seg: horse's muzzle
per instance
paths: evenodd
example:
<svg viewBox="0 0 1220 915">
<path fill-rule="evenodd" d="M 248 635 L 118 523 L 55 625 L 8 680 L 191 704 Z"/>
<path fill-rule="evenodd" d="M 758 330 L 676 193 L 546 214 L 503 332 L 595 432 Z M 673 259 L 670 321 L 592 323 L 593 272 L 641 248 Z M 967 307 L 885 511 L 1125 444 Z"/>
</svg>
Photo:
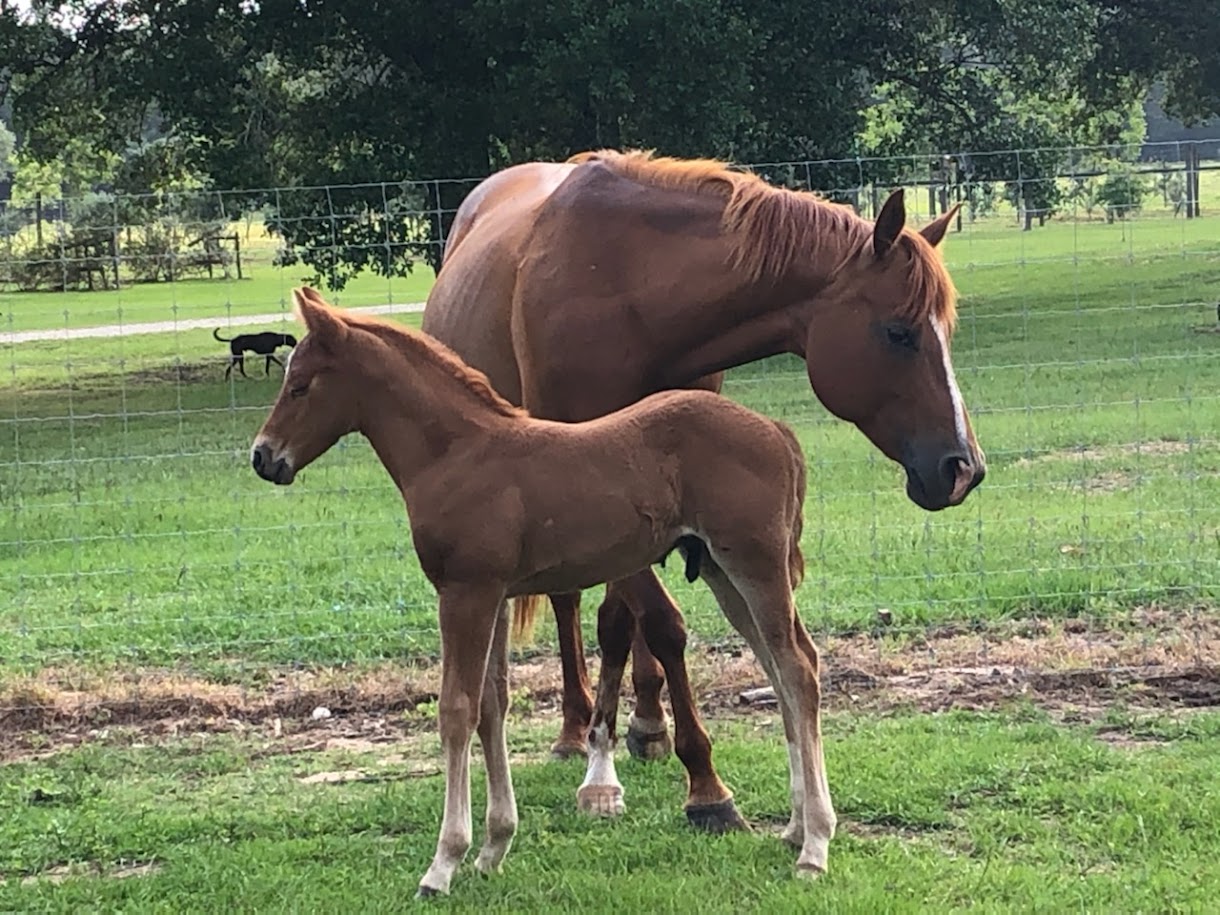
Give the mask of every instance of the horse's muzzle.
<svg viewBox="0 0 1220 915">
<path fill-rule="evenodd" d="M 925 510 L 936 511 L 961 504 L 965 499 L 983 480 L 986 474 L 985 460 L 978 450 L 971 455 L 953 453 L 941 456 L 937 461 L 903 463 L 907 476 L 907 494 L 912 501 Z"/>
<path fill-rule="evenodd" d="M 278 485 L 288 485 L 293 481 L 295 474 L 289 462 L 283 457 L 275 457 L 271 447 L 265 443 L 256 443 L 251 450 L 251 465 L 256 474 L 263 479 Z"/>
</svg>

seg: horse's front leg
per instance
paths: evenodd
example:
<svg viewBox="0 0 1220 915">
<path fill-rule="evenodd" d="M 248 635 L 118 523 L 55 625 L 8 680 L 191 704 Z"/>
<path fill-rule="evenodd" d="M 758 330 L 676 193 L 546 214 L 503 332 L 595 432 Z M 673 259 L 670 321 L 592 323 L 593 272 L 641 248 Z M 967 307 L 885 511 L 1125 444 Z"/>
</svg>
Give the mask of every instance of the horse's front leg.
<svg viewBox="0 0 1220 915">
<path fill-rule="evenodd" d="M 673 714 L 675 751 L 689 774 L 689 791 L 685 808 L 689 822 L 698 828 L 713 832 L 749 828 L 735 807 L 731 793 L 720 779 L 713 766 L 710 739 L 702 724 L 693 695 L 685 662 L 687 636 L 681 612 L 652 570 L 645 570 L 622 581 L 649 648 L 663 667 L 668 683 Z"/>
<path fill-rule="evenodd" d="M 560 759 L 587 755 L 586 736 L 592 716 L 593 702 L 586 665 L 580 625 L 579 593 L 549 595 L 556 622 L 563 681 L 562 711 L 563 717 L 560 735 L 550 749 L 554 757 Z"/>
<path fill-rule="evenodd" d="M 439 588 L 439 611 L 442 652 L 442 680 L 439 701 L 439 729 L 446 766 L 446 786 L 443 818 L 435 856 L 419 887 L 419 896 L 448 894 L 451 880 L 472 842 L 469 767 L 471 738 L 479 722 L 483 688 L 498 615 L 504 600 L 504 587 L 463 585 Z"/>
<path fill-rule="evenodd" d="M 624 812 L 623 788 L 617 776 L 613 755 L 616 743 L 617 714 L 622 680 L 631 646 L 630 635 L 632 625 L 631 610 L 610 584 L 603 602 L 598 611 L 598 637 L 602 660 L 598 681 L 598 692 L 589 733 L 589 749 L 586 776 L 577 792 L 578 807 L 583 811 L 597 815 L 616 816 Z"/>
</svg>

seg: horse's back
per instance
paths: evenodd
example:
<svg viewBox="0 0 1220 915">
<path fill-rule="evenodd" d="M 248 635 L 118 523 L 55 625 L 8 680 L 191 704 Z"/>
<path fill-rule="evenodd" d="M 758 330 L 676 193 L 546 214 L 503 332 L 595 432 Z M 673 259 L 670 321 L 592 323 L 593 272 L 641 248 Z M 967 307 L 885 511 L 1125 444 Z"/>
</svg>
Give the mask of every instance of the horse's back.
<svg viewBox="0 0 1220 915">
<path fill-rule="evenodd" d="M 521 401 L 519 374 L 512 344 L 511 314 L 518 267 L 539 206 L 567 178 L 573 167 L 565 164 L 533 162 L 510 167 L 485 179 L 466 197 L 456 214 L 445 249 L 443 262 L 425 308 L 422 329 L 452 348 L 464 361 L 488 375 L 495 390 L 517 404 Z"/>
</svg>

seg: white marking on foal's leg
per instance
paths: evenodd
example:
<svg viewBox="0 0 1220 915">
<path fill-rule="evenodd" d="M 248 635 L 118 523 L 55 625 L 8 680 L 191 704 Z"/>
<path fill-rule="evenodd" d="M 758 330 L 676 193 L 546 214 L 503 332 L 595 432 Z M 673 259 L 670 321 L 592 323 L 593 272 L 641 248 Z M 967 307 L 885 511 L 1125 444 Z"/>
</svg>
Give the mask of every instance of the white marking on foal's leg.
<svg viewBox="0 0 1220 915">
<path fill-rule="evenodd" d="M 472 824 L 469 775 L 470 737 L 469 732 L 463 741 L 451 743 L 445 747 L 447 769 L 444 814 L 436 852 L 432 864 L 420 882 L 419 895 L 448 894 L 452 878 L 472 843 Z"/>
<path fill-rule="evenodd" d="M 958 446 L 966 453 L 970 453 L 963 400 L 955 375 L 950 356 L 947 336 L 944 326 L 938 317 L 933 316 L 930 320 L 941 348 L 942 362 L 945 373 L 945 378 L 949 391 L 953 407 L 955 428 Z"/>
<path fill-rule="evenodd" d="M 805 795 L 803 769 L 803 764 L 798 744 L 790 739 L 787 744 L 790 769 L 790 788 L 792 808 L 789 822 L 781 834 L 782 839 L 790 845 L 800 848 L 804 841 L 804 811 Z"/>
<path fill-rule="evenodd" d="M 589 749 L 586 776 L 577 792 L 579 810 L 595 815 L 618 816 L 624 813 L 623 788 L 617 777 L 613 756 L 613 747 L 606 723 L 600 723 L 590 730 L 588 741 Z"/>
</svg>

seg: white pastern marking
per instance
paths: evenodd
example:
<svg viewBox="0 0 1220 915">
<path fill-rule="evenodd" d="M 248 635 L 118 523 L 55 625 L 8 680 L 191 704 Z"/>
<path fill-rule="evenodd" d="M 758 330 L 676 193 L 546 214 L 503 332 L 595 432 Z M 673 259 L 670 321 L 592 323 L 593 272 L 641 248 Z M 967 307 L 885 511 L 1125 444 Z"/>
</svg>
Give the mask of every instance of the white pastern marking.
<svg viewBox="0 0 1220 915">
<path fill-rule="evenodd" d="M 965 453 L 969 454 L 970 450 L 966 426 L 965 411 L 961 393 L 957 383 L 949 352 L 948 342 L 944 327 L 939 318 L 933 316 L 930 320 L 940 345 L 942 360 L 947 384 L 954 409 L 954 420 L 958 443 Z"/>
<path fill-rule="evenodd" d="M 613 759 L 613 749 L 608 734 L 608 726 L 602 722 L 590 732 L 588 741 L 589 753 L 586 775 L 581 787 L 596 785 L 603 786 L 619 786 Z"/>
</svg>

